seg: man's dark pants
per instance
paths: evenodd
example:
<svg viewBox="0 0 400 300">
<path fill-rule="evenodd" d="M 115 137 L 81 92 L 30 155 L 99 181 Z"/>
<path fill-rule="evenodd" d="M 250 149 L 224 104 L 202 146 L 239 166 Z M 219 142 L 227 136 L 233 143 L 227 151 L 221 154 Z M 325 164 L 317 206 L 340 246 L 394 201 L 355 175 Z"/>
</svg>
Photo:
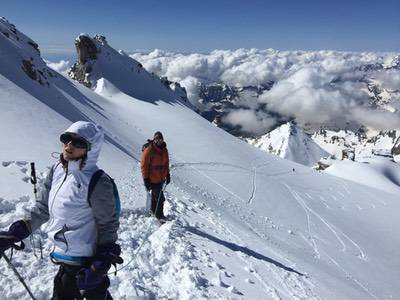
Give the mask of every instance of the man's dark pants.
<svg viewBox="0 0 400 300">
<path fill-rule="evenodd" d="M 163 211 L 164 204 L 165 198 L 162 190 L 163 184 L 162 182 L 156 184 L 152 183 L 151 186 L 151 196 L 152 194 L 151 209 L 152 213 L 155 214 L 156 218 L 160 219 L 161 218 L 165 218 Z"/>
</svg>

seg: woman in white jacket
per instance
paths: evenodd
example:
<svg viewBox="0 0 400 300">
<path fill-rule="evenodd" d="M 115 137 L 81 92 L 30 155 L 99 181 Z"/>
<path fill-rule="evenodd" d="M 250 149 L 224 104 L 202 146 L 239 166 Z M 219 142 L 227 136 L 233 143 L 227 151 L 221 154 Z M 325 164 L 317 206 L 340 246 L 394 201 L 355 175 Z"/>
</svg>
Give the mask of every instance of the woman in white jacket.
<svg viewBox="0 0 400 300">
<path fill-rule="evenodd" d="M 78 121 L 70 126 L 60 137 L 62 144 L 62 153 L 59 161 L 51 169 L 41 189 L 36 205 L 32 210 L 28 219 L 15 222 L 10 227 L 9 231 L 0 233 L 0 253 L 15 243 L 27 237 L 44 223 L 48 221 L 47 234 L 54 244 L 54 248 L 50 255 L 53 262 L 61 266 L 54 280 L 53 300 L 89 299 L 113 299 L 108 291 L 110 282 L 107 276 L 107 272 L 113 263 L 120 262 L 120 247 L 116 244 L 119 225 L 119 199 L 116 195 L 116 188 L 111 178 L 99 169 L 96 165 L 104 138 L 104 134 L 101 127 L 90 122 Z"/>
</svg>

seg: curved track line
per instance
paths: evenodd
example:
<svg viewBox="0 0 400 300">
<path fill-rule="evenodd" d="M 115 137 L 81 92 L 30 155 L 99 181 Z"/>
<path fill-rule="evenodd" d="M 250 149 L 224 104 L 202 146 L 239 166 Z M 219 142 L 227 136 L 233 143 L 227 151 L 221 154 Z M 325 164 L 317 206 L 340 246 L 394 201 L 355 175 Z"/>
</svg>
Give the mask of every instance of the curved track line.
<svg viewBox="0 0 400 300">
<path fill-rule="evenodd" d="M 203 172 L 192 166 L 191 167 L 192 169 L 199 173 L 206 178 L 224 190 L 228 193 L 235 197 L 236 198 L 243 202 L 245 202 L 245 200 L 231 191 L 227 188 L 209 176 Z"/>
</svg>

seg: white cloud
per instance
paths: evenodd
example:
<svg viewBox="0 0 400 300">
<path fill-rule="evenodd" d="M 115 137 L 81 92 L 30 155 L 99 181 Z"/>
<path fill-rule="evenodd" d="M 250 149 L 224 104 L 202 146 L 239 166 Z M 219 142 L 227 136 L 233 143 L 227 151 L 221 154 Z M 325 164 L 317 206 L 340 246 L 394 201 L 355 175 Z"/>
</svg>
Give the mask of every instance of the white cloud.
<svg viewBox="0 0 400 300">
<path fill-rule="evenodd" d="M 68 72 L 71 67 L 71 65 L 69 61 L 61 60 L 61 61 L 54 63 L 56 62 L 45 61 L 47 65 L 48 66 L 54 70 L 65 75 L 67 75 Z"/>
<path fill-rule="evenodd" d="M 271 115 L 262 116 L 258 111 L 261 104 L 266 104 L 267 108 L 285 117 L 295 118 L 297 122 L 304 124 L 315 123 L 343 126 L 349 122 L 353 122 L 372 125 L 378 129 L 387 127 L 387 123 L 397 127 L 396 114 L 384 113 L 368 109 L 369 97 L 367 90 L 366 78 L 375 78 L 380 81 L 382 87 L 391 90 L 398 90 L 400 85 L 400 72 L 396 70 L 366 71 L 363 66 L 381 64 L 389 66 L 398 53 L 366 53 L 327 51 L 279 51 L 271 49 L 262 50 L 256 49 L 238 49 L 236 50 L 215 50 L 206 54 L 181 54 L 155 50 L 149 53 L 137 53 L 132 56 L 143 64 L 147 69 L 161 76 L 166 76 L 171 80 L 180 82 L 187 90 L 191 102 L 201 109 L 208 107 L 203 103 L 199 103 L 198 91 L 201 83 L 225 83 L 231 86 L 256 86 L 265 85 L 272 81 L 276 82 L 273 88 L 258 98 L 247 94 L 235 102 L 243 109 L 230 112 L 224 121 L 234 125 L 239 125 L 248 130 L 261 131 L 260 126 L 271 126 Z"/>
<path fill-rule="evenodd" d="M 192 104 L 196 106 L 199 99 L 200 83 L 200 82 L 197 78 L 190 76 L 188 76 L 180 82 L 181 86 L 185 88 L 187 93 L 187 96 L 189 100 Z"/>
<path fill-rule="evenodd" d="M 400 91 L 400 70 L 399 70 L 391 69 L 393 70 L 382 71 L 375 73 L 374 77 L 381 82 L 383 88 L 394 91 Z"/>
<path fill-rule="evenodd" d="M 249 133 L 254 133 L 258 135 L 264 134 L 276 124 L 276 121 L 272 117 L 265 113 L 248 109 L 239 109 L 233 111 L 229 113 L 224 117 L 222 121 L 229 124 L 233 126 L 240 126 L 243 131 Z"/>
</svg>

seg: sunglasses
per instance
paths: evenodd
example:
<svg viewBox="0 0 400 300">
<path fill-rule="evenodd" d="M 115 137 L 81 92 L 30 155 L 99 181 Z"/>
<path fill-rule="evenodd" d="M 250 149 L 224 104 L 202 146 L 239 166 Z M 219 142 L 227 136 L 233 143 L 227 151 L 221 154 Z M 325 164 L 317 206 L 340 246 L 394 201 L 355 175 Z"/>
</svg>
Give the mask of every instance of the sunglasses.
<svg viewBox="0 0 400 300">
<path fill-rule="evenodd" d="M 72 146 L 76 148 L 85 149 L 88 151 L 90 151 L 91 147 L 91 145 L 87 140 L 82 137 L 68 133 L 64 133 L 60 135 L 60 140 L 63 144 L 67 144 L 71 142 Z"/>
</svg>

